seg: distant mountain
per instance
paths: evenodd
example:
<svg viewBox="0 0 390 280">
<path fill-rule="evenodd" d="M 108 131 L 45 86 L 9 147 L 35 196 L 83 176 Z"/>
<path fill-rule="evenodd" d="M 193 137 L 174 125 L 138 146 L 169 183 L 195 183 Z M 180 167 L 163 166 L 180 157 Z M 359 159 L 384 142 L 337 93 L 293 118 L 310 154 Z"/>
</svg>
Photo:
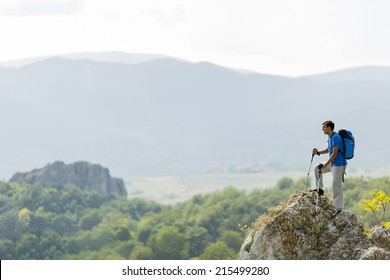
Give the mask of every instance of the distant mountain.
<svg viewBox="0 0 390 280">
<path fill-rule="evenodd" d="M 158 58 L 139 63 L 102 62 L 82 59 L 49 58 L 17 68 L 0 68 L 0 125 L 2 132 L 0 139 L 0 174 L 4 179 L 17 171 L 27 170 L 58 160 L 69 162 L 84 160 L 108 166 L 115 176 L 176 175 L 197 173 L 226 166 L 274 162 L 290 167 L 306 169 L 310 159 L 310 152 L 313 147 L 326 147 L 326 139 L 321 130 L 321 123 L 327 119 L 333 119 L 339 128 L 346 126 L 354 132 L 357 143 L 356 155 L 351 164 L 351 168 L 373 168 L 388 164 L 390 152 L 386 147 L 390 139 L 390 133 L 383 128 L 387 127 L 390 81 L 384 74 L 389 68 L 381 68 L 381 74 L 373 67 L 347 70 L 324 75 L 296 78 L 250 73 L 225 68 L 206 62 L 194 63 L 172 58 Z M 377 75 L 378 79 L 362 79 Z"/>
<path fill-rule="evenodd" d="M 389 82 L 390 78 L 390 67 L 378 66 L 367 66 L 365 67 L 359 67 L 343 70 L 336 71 L 328 73 L 316 75 L 308 76 L 304 78 L 323 82 L 359 82 L 366 81 L 385 82 Z"/>
<path fill-rule="evenodd" d="M 120 63 L 133 64 L 143 63 L 157 59 L 177 59 L 175 58 L 163 55 L 151 54 L 138 54 L 119 52 L 84 52 L 82 53 L 74 53 L 66 54 L 51 56 L 35 57 L 9 61 L 4 62 L 0 62 L 0 66 L 5 67 L 12 67 L 17 68 L 48 59 L 55 57 L 60 58 L 72 60 L 80 60 L 85 59 L 100 62 Z"/>
<path fill-rule="evenodd" d="M 118 196 L 119 197 L 127 197 L 127 192 L 122 179 L 112 178 L 108 169 L 97 164 L 93 164 L 86 162 L 78 162 L 70 164 L 66 164 L 62 162 L 55 162 L 44 167 L 39 169 L 35 169 L 29 172 L 14 174 L 10 180 L 11 182 L 15 182 L 21 184 L 40 184 L 52 187 L 65 187 L 68 185 L 73 185 L 78 187 L 84 191 L 94 191 L 99 193 L 106 197 Z"/>
</svg>

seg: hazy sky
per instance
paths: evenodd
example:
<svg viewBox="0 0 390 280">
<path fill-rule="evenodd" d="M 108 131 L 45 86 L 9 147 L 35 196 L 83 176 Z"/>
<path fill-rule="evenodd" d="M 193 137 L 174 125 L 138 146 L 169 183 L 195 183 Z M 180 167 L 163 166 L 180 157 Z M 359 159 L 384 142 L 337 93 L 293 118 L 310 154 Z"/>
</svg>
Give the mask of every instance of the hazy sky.
<svg viewBox="0 0 390 280">
<path fill-rule="evenodd" d="M 350 67 L 368 65 L 381 65 L 390 66 L 390 1 L 385 0 L 132 0 L 0 0 L 0 62 L 29 57 L 90 51 L 122 51 L 126 52 L 164 54 L 195 61 L 208 61 L 222 65 L 265 73 L 295 76 L 325 72 Z"/>
</svg>

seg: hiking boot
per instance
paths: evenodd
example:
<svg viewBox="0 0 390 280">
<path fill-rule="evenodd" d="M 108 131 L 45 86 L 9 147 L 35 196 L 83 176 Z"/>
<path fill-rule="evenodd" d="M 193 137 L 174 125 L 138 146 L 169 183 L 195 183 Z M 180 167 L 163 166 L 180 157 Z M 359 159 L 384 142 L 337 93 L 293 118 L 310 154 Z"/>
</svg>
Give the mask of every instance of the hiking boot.
<svg viewBox="0 0 390 280">
<path fill-rule="evenodd" d="M 336 217 L 336 216 L 342 212 L 342 210 L 338 210 L 334 211 L 331 215 L 332 218 Z"/>
<path fill-rule="evenodd" d="M 319 188 L 319 196 L 325 195 L 324 194 L 324 190 L 321 188 Z M 314 190 L 309 190 L 312 192 L 317 192 L 317 189 L 312 189 Z"/>
</svg>

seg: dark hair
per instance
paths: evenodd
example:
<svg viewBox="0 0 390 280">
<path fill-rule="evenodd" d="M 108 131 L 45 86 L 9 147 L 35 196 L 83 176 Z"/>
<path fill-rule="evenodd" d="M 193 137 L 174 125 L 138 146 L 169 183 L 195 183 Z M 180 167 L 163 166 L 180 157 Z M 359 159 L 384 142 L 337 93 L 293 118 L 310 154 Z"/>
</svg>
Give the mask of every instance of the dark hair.
<svg viewBox="0 0 390 280">
<path fill-rule="evenodd" d="M 326 126 L 331 128 L 333 132 L 335 125 L 331 120 L 329 120 L 324 122 L 323 121 L 322 125 L 326 125 Z"/>
</svg>

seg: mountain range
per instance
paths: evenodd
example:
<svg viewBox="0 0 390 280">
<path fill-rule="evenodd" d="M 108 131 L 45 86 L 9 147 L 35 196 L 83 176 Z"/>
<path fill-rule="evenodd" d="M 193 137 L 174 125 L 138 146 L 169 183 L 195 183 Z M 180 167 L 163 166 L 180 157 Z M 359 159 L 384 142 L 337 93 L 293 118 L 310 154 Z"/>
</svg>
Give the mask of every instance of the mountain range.
<svg viewBox="0 0 390 280">
<path fill-rule="evenodd" d="M 390 133 L 386 128 L 389 117 L 390 67 L 368 66 L 297 78 L 264 74 L 227 68 L 207 62 L 195 63 L 167 56 L 114 53 L 87 53 L 0 63 L 0 129 L 0 178 L 6 179 L 16 172 L 27 171 L 57 160 L 68 162 L 83 161 L 95 162 L 109 167 L 113 175 L 122 177 L 196 174 L 224 166 L 254 163 L 279 163 L 288 168 L 308 168 L 312 147 L 326 148 L 326 137 L 321 130 L 323 120 L 332 119 L 338 128 L 347 127 L 353 131 L 356 141 L 356 154 L 350 165 L 351 170 L 358 168 L 376 168 L 388 165 Z"/>
</svg>

